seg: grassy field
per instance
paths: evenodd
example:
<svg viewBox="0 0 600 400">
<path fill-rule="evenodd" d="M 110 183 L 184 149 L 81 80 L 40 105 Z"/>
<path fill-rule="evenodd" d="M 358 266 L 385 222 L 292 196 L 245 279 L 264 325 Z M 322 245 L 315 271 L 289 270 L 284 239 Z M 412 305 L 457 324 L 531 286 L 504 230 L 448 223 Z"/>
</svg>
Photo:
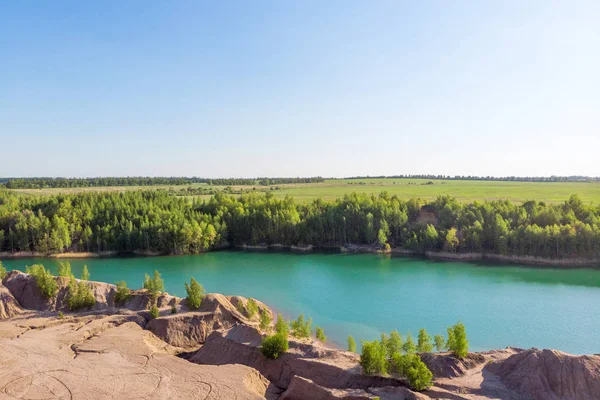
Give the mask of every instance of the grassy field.
<svg viewBox="0 0 600 400">
<path fill-rule="evenodd" d="M 466 181 L 444 180 L 397 179 L 374 179 L 340 180 L 327 180 L 321 183 L 278 185 L 280 189 L 273 191 L 276 197 L 284 197 L 289 194 L 299 201 L 309 201 L 315 198 L 334 199 L 351 192 L 375 194 L 386 191 L 391 195 L 396 195 L 404 199 L 416 197 L 427 199 L 433 199 L 440 195 L 450 195 L 462 201 L 508 199 L 515 202 L 522 202 L 533 199 L 553 203 L 565 202 L 571 194 L 578 194 L 585 203 L 600 204 L 600 183 L 553 183 L 519 182 Z M 20 193 L 32 195 L 45 195 L 61 193 L 73 193 L 90 191 L 111 192 L 120 192 L 130 190 L 146 190 L 167 189 L 171 188 L 177 191 L 188 186 L 126 186 L 120 187 L 37 189 L 30 189 L 14 190 Z M 251 189 L 253 186 L 235 186 L 234 189 Z M 223 189 L 223 186 L 210 186 L 215 189 Z M 202 184 L 194 184 L 193 186 L 209 186 Z M 201 198 L 207 198 L 210 196 L 195 196 Z"/>
</svg>

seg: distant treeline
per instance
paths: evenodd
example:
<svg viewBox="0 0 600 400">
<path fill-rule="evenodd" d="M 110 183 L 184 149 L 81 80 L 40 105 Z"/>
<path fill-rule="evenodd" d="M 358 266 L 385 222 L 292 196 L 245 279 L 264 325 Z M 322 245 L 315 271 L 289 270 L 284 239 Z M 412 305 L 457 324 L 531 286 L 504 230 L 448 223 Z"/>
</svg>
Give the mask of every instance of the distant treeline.
<svg viewBox="0 0 600 400">
<path fill-rule="evenodd" d="M 0 183 L 11 189 L 65 188 L 120 186 L 141 186 L 164 185 L 186 185 L 194 183 L 203 183 L 211 185 L 220 185 L 224 186 L 235 185 L 259 185 L 266 186 L 280 184 L 305 183 L 323 182 L 325 180 L 321 177 L 293 178 L 241 178 L 211 179 L 194 177 L 108 177 L 86 178 L 48 178 L 40 177 L 38 178 L 1 178 Z"/>
<path fill-rule="evenodd" d="M 349 180 L 354 179 L 424 179 L 447 180 L 465 180 L 488 181 L 508 181 L 531 182 L 600 182 L 600 177 L 576 176 L 560 176 L 538 177 L 529 177 L 509 176 L 505 177 L 483 176 L 462 176 L 458 175 L 454 176 L 446 175 L 399 175 L 385 176 L 359 176 L 344 178 Z"/>
<path fill-rule="evenodd" d="M 196 253 L 230 245 L 259 244 L 310 245 L 325 247 L 352 244 L 370 245 L 381 248 L 396 247 L 416 251 L 482 252 L 507 255 L 525 255 L 556 258 L 598 258 L 600 254 L 600 206 L 584 205 L 576 195 L 558 206 L 532 201 L 519 205 L 506 201 L 462 203 L 445 195 L 431 202 L 418 199 L 402 200 L 384 192 L 378 195 L 350 194 L 333 201 L 314 200 L 310 203 L 296 203 L 293 198 L 276 199 L 271 192 L 230 196 L 219 193 L 206 202 L 191 202 L 163 191 L 134 191 L 122 193 L 88 193 L 48 196 L 24 196 L 5 190 L 0 192 L 0 251 L 35 251 L 45 253 L 89 251 L 149 251 L 175 254 Z"/>
</svg>

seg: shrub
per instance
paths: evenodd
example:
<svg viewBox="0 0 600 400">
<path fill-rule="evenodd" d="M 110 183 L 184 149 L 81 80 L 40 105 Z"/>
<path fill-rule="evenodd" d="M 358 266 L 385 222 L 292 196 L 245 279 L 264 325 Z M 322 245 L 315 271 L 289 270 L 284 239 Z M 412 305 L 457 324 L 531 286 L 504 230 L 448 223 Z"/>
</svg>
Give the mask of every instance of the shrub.
<svg viewBox="0 0 600 400">
<path fill-rule="evenodd" d="M 151 319 L 154 319 L 159 317 L 159 310 L 156 304 L 152 304 L 154 305 L 150 308 L 149 313 Z"/>
<path fill-rule="evenodd" d="M 353 337 L 352 336 L 348 336 L 347 343 L 348 341 L 348 351 L 352 352 L 356 352 L 356 343 Z"/>
<path fill-rule="evenodd" d="M 26 267 L 26 272 L 34 277 L 37 287 L 45 298 L 51 298 L 55 296 L 58 289 L 57 284 L 55 280 L 50 271 L 45 269 L 43 265 L 39 264 L 35 264 L 30 267 Z"/>
<path fill-rule="evenodd" d="M 324 330 L 320 327 L 317 326 L 315 332 L 316 330 L 315 336 L 316 334 L 316 339 L 323 343 L 326 343 L 326 335 L 324 334 Z"/>
<path fill-rule="evenodd" d="M 288 349 L 288 341 L 287 336 L 280 333 L 276 333 L 276 334 L 266 337 L 262 340 L 261 347 L 262 354 L 266 357 L 270 359 L 277 359 L 281 354 L 285 353 Z"/>
<path fill-rule="evenodd" d="M 402 350 L 403 343 L 401 334 L 396 330 L 391 332 L 390 331 L 390 335 L 389 339 L 386 344 L 387 344 L 387 354 L 388 358 L 391 358 L 393 354 L 401 352 Z"/>
<path fill-rule="evenodd" d="M 145 280 L 143 286 L 143 288 L 147 290 L 154 300 L 156 299 L 161 292 L 164 291 L 164 282 L 161 277 L 160 273 L 156 269 L 154 272 L 154 276 L 152 279 L 147 273 L 145 276 Z"/>
<path fill-rule="evenodd" d="M 58 316 L 59 319 L 63 319 L 65 318 L 63 312 L 61 311 L 59 311 Z"/>
<path fill-rule="evenodd" d="M 455 357 L 464 358 L 468 353 L 468 348 L 469 346 L 466 334 L 466 329 L 464 325 L 460 322 L 448 328 L 448 338 L 446 346 L 450 352 L 451 350 Z"/>
<path fill-rule="evenodd" d="M 119 304 L 123 304 L 124 303 L 128 300 L 131 295 L 131 291 L 127 286 L 126 282 L 125 281 L 121 281 L 116 283 L 117 291 L 116 289 L 115 298 L 115 303 Z"/>
<path fill-rule="evenodd" d="M 380 341 L 374 340 L 376 341 L 362 341 L 362 352 L 360 358 L 360 364 L 365 374 L 370 375 L 379 374 L 383 375 L 387 374 L 387 369 L 386 350 L 384 345 Z"/>
<path fill-rule="evenodd" d="M 69 262 L 60 262 L 59 265 L 58 272 L 58 276 L 70 278 L 74 276 L 72 273 L 71 266 Z"/>
<path fill-rule="evenodd" d="M 446 345 L 446 343 L 444 337 L 441 335 L 435 335 L 434 338 L 434 343 L 437 351 L 440 352 L 444 350 Z"/>
<path fill-rule="evenodd" d="M 238 311 L 239 312 L 243 315 L 246 315 L 246 309 L 241 300 L 238 300 L 236 307 Z"/>
<path fill-rule="evenodd" d="M 304 319 L 304 315 L 302 313 L 296 320 L 291 323 L 291 326 L 294 336 L 301 338 L 306 338 L 310 337 L 311 333 L 311 329 L 312 319 L 309 318 L 306 322 Z"/>
<path fill-rule="evenodd" d="M 433 375 L 426 365 L 421 360 L 420 356 L 413 354 L 402 355 L 399 353 L 395 353 L 390 362 L 392 371 L 408 379 L 410 387 L 414 390 L 421 391 L 431 386 L 431 383 Z"/>
<path fill-rule="evenodd" d="M 87 265 L 84 265 L 81 278 L 83 280 L 89 281 L 90 279 L 90 273 L 89 273 Z"/>
<path fill-rule="evenodd" d="M 276 323 L 275 328 L 275 330 L 277 334 L 281 334 L 287 337 L 289 333 L 289 326 L 287 322 L 286 323 L 281 315 L 282 314 L 278 314 Z"/>
<path fill-rule="evenodd" d="M 77 310 L 83 308 L 88 308 L 93 306 L 96 302 L 92 291 L 90 287 L 83 281 L 77 282 L 75 278 L 71 277 L 69 284 L 69 291 L 67 296 L 67 300 L 69 307 L 71 311 Z"/>
<path fill-rule="evenodd" d="M 6 269 L 3 265 L 1 259 L 0 262 L 0 281 L 1 281 L 5 278 L 7 274 L 7 270 Z"/>
<path fill-rule="evenodd" d="M 421 328 L 419 332 L 417 346 L 417 351 L 420 352 L 429 352 L 433 351 L 433 347 L 432 340 L 431 336 L 428 334 L 425 328 Z"/>
<path fill-rule="evenodd" d="M 204 289 L 192 276 L 189 285 L 186 281 L 185 286 L 187 294 L 187 302 L 188 306 L 192 309 L 196 309 L 200 308 L 202 301 L 204 297 Z"/>
<path fill-rule="evenodd" d="M 416 347 L 414 343 L 414 341 L 411 334 L 409 332 L 406 339 L 406 342 L 403 344 L 402 349 L 406 354 L 412 354 L 416 352 Z"/>
<path fill-rule="evenodd" d="M 171 310 L 171 314 L 175 314 L 177 313 L 177 309 L 176 305 L 172 305 Z"/>
<path fill-rule="evenodd" d="M 272 320 L 271 322 L 271 317 L 269 312 L 265 309 L 263 309 L 260 316 L 260 329 L 264 331 L 267 331 L 270 327 Z M 284 334 L 287 335 L 287 333 Z"/>
<path fill-rule="evenodd" d="M 259 309 L 258 306 L 257 302 L 253 299 L 249 298 L 247 302 L 246 309 L 246 314 L 248 318 L 252 318 L 257 314 Z"/>
</svg>

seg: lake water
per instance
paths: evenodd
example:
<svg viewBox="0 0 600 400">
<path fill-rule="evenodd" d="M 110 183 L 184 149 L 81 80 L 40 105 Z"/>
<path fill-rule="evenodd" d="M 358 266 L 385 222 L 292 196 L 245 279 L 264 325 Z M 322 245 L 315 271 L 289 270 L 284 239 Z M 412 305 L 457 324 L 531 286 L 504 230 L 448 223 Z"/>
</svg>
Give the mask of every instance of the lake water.
<svg viewBox="0 0 600 400">
<path fill-rule="evenodd" d="M 223 251 L 191 256 L 143 258 L 119 258 L 70 260 L 75 276 L 80 276 L 84 264 L 88 265 L 92 280 L 111 282 L 125 280 L 132 289 L 141 287 L 145 273 L 158 269 L 164 278 L 167 292 L 185 297 L 184 282 L 193 276 L 210 292 L 256 297 L 289 318 L 303 313 L 324 329 L 330 342 L 344 347 L 348 334 L 357 339 L 378 339 L 381 332 L 397 329 L 404 334 L 410 331 L 415 337 L 422 326 L 432 334 L 445 334 L 446 327 L 460 320 L 466 325 L 471 348 L 477 351 L 510 346 L 523 347 L 554 348 L 573 353 L 600 353 L 600 270 L 582 269 L 569 270 L 480 265 L 454 262 L 438 262 L 420 259 L 372 255 L 267 253 Z M 57 272 L 58 260 L 19 259 L 3 261 L 7 269 L 23 269 L 37 261 Z"/>
</svg>

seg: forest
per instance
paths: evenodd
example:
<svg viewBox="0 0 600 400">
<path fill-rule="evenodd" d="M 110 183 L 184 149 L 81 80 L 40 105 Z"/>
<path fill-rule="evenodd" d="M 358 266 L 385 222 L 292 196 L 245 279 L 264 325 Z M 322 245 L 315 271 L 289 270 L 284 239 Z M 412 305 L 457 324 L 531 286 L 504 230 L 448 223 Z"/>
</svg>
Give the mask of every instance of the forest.
<svg viewBox="0 0 600 400">
<path fill-rule="evenodd" d="M 446 175 L 436 175 L 428 174 L 426 175 L 403 175 L 381 176 L 357 176 L 346 178 L 344 178 L 349 180 L 356 179 L 424 179 L 447 180 L 458 180 L 465 181 L 469 180 L 474 181 L 496 181 L 519 182 L 600 182 L 600 177 L 578 176 L 558 176 L 536 177 L 507 176 L 503 177 L 487 176 L 462 176 L 458 175 L 454 176 Z"/>
<path fill-rule="evenodd" d="M 255 185 L 266 186 L 280 184 L 307 183 L 315 183 L 325 181 L 320 177 L 296 178 L 238 178 L 212 179 L 193 177 L 109 177 L 87 178 L 48 178 L 41 177 L 37 178 L 6 178 L 0 179 L 0 183 L 9 189 L 28 189 L 51 188 L 99 187 L 122 186 L 142 186 L 165 185 L 188 185 L 194 183 L 202 183 L 210 185 L 220 185 L 224 186 L 233 185 Z"/>
<path fill-rule="evenodd" d="M 121 252 L 143 251 L 177 254 L 197 253 L 230 246 L 265 244 L 300 245 L 313 245 L 317 247 L 335 247 L 348 244 L 371 245 L 375 248 L 400 248 L 422 253 L 429 251 L 443 251 L 460 253 L 479 252 L 508 255 L 527 255 L 554 258 L 597 258 L 600 253 L 600 206 L 585 205 L 575 194 L 562 204 L 551 205 L 535 201 L 516 204 L 507 200 L 463 203 L 445 195 L 429 202 L 419 199 L 402 200 L 385 192 L 376 195 L 350 194 L 333 201 L 316 200 L 302 204 L 289 197 L 278 199 L 270 192 L 245 194 L 234 196 L 218 193 L 206 201 L 190 200 L 161 191 L 133 191 L 122 193 L 85 193 L 48 196 L 27 196 L 0 189 L 0 250 L 5 252 L 32 251 L 43 253 L 116 251 Z"/>
</svg>

